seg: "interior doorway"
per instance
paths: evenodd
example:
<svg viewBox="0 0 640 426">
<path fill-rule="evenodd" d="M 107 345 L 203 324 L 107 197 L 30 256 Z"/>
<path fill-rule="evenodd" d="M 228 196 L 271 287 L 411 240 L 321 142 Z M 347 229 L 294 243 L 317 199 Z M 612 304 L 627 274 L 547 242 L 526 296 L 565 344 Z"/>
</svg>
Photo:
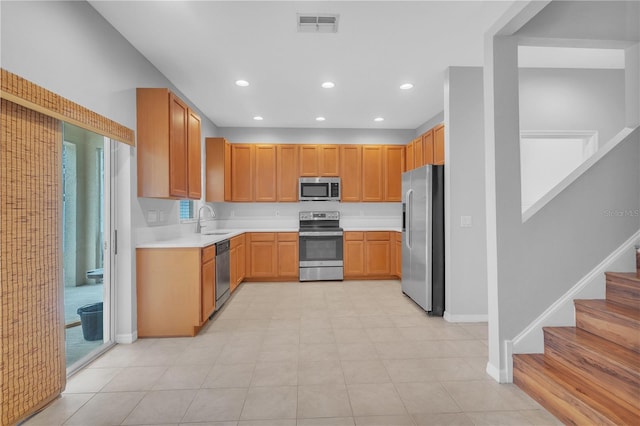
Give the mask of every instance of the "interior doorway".
<svg viewBox="0 0 640 426">
<path fill-rule="evenodd" d="M 99 134 L 65 123 L 63 129 L 62 172 L 63 202 L 62 210 L 63 233 L 63 272 L 66 364 L 68 375 L 80 368 L 108 347 L 113 342 L 110 316 L 112 295 L 112 256 L 109 244 L 112 226 L 113 186 L 111 182 L 111 171 L 110 140 Z"/>
</svg>

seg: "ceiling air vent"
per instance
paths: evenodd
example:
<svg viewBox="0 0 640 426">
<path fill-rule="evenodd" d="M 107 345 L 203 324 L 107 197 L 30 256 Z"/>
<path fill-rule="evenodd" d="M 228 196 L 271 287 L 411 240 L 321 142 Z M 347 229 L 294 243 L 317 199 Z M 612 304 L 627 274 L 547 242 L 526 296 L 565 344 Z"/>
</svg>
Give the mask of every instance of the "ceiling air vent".
<svg viewBox="0 0 640 426">
<path fill-rule="evenodd" d="M 337 33 L 339 16 L 338 14 L 307 14 L 297 14 L 297 24 L 298 32 L 325 33 Z"/>
</svg>

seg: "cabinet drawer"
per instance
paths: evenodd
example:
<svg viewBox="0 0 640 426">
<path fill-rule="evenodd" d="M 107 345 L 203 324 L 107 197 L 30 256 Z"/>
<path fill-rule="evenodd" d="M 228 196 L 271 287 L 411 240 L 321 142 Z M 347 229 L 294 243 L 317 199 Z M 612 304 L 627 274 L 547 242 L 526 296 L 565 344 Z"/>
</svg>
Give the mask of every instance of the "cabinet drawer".
<svg viewBox="0 0 640 426">
<path fill-rule="evenodd" d="M 275 241 L 276 237 L 276 234 L 274 233 L 260 232 L 262 233 L 253 233 L 249 234 L 251 242 L 252 241 Z"/>
<path fill-rule="evenodd" d="M 389 232 L 381 231 L 370 231 L 372 232 L 367 232 L 367 241 L 389 241 L 390 239 L 390 234 Z"/>
<path fill-rule="evenodd" d="M 289 233 L 278 233 L 278 241 L 297 241 L 298 239 L 298 233 L 296 232 L 291 232 Z"/>
<path fill-rule="evenodd" d="M 206 247 L 202 249 L 201 256 L 201 262 L 203 263 L 210 260 L 215 258 L 216 252 L 216 248 L 215 243 L 211 245 Z"/>
<path fill-rule="evenodd" d="M 364 240 L 364 232 L 355 232 L 351 231 L 349 232 L 345 232 L 344 235 L 344 240 L 349 241 L 360 241 Z"/>
</svg>

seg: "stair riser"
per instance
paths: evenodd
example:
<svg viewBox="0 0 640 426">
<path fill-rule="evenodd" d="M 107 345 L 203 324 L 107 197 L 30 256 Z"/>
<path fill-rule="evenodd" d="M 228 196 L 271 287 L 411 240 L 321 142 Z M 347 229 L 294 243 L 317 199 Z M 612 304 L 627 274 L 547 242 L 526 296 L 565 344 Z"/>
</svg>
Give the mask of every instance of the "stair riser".
<svg viewBox="0 0 640 426">
<path fill-rule="evenodd" d="M 580 375 L 594 385 L 606 389 L 619 398 L 626 401 L 640 410 L 640 372 L 631 368 L 614 363 L 607 358 L 606 353 L 597 353 L 561 339 L 551 334 L 545 333 L 545 359 L 547 363 L 561 369 L 565 369 L 573 374 Z"/>
<path fill-rule="evenodd" d="M 614 302 L 633 308 L 640 309 L 640 287 L 636 282 L 615 276 L 608 276 L 606 282 L 606 300 Z"/>
<path fill-rule="evenodd" d="M 623 318 L 603 312 L 595 311 L 576 305 L 576 325 L 577 327 L 603 338 L 640 353 L 640 324 L 631 319 Z"/>
<path fill-rule="evenodd" d="M 551 381 L 543 379 L 538 373 L 539 366 L 529 364 L 521 361 L 516 357 L 514 357 L 513 374 L 513 382 L 560 420 L 567 425 L 585 425 L 589 424 L 608 425 L 615 425 L 616 423 L 611 421 L 572 395 L 559 385 Z"/>
</svg>

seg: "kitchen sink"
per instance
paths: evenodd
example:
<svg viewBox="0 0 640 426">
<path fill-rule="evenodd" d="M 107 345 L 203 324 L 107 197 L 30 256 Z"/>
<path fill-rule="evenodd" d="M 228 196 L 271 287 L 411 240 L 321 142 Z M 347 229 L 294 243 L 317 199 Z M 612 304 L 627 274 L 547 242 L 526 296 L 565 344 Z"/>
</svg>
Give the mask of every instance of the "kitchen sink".
<svg viewBox="0 0 640 426">
<path fill-rule="evenodd" d="M 202 234 L 205 235 L 210 235 L 219 236 L 228 234 L 231 232 L 206 232 Z"/>
</svg>

